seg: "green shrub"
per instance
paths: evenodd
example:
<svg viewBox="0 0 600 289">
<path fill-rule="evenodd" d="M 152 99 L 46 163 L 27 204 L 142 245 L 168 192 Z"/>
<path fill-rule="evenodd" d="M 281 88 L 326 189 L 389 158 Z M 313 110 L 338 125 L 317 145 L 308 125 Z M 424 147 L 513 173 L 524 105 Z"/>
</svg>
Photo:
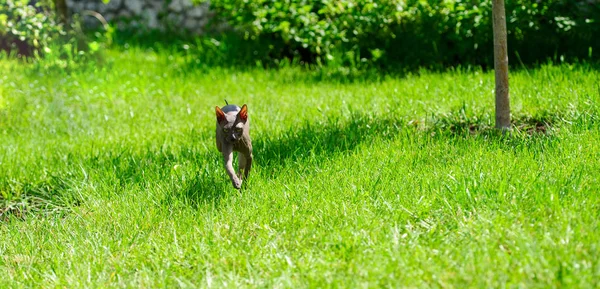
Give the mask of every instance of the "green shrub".
<svg viewBox="0 0 600 289">
<path fill-rule="evenodd" d="M 267 51 L 258 51 L 255 56 L 268 61 L 286 58 L 292 58 L 315 63 L 327 62 L 345 66 L 360 66 L 364 63 L 381 67 L 400 66 L 428 66 L 433 67 L 463 64 L 492 65 L 492 47 L 491 0 L 358 0 L 342 1 L 320 0 L 211 0 L 211 6 L 217 16 L 228 23 L 249 42 L 260 43 L 257 47 L 267 47 Z M 509 49 L 512 53 L 511 57 L 526 62 L 533 62 L 560 55 L 583 58 L 591 56 L 593 50 L 600 48 L 599 28 L 596 22 L 600 17 L 600 0 L 550 0 L 542 1 L 520 0 L 506 0 L 506 6 L 509 35 Z"/>
<path fill-rule="evenodd" d="M 243 34 L 245 38 L 250 40 L 267 39 L 271 42 L 269 55 L 275 58 L 299 58 L 304 61 L 317 62 L 334 59 L 334 55 L 344 50 L 351 57 L 343 56 L 349 60 L 368 58 L 375 59 L 380 56 L 380 52 L 374 51 L 367 56 L 363 56 L 361 47 L 368 47 L 368 38 L 376 37 L 380 39 L 394 36 L 392 28 L 399 24 L 400 14 L 397 8 L 401 2 L 397 0 L 352 0 L 348 1 L 306 0 L 269 1 L 261 0 L 248 1 L 244 0 L 217 0 L 211 2 L 211 7 L 217 16 L 225 20 Z"/>
<path fill-rule="evenodd" d="M 50 43 L 65 33 L 62 25 L 56 21 L 51 12 L 51 3 L 44 1 L 39 1 L 34 5 L 30 5 L 28 0 L 0 0 L 0 49 L 9 51 L 15 53 L 20 56 L 30 56 L 34 55 L 39 56 L 40 54 L 49 52 L 49 47 Z"/>
<path fill-rule="evenodd" d="M 63 69 L 77 67 L 84 65 L 94 66 L 94 62 L 86 60 L 98 60 L 103 48 L 111 43 L 111 39 L 114 29 L 110 26 L 105 26 L 103 33 L 99 32 L 87 35 L 82 32 L 78 16 L 74 15 L 72 20 L 68 25 L 64 25 L 58 21 L 52 1 L 39 1 L 32 5 L 26 0 L 0 0 L 0 50 L 8 51 L 10 55 L 22 58 L 35 59 L 35 67 L 42 69 L 57 68 Z"/>
<path fill-rule="evenodd" d="M 463 64 L 493 65 L 493 41 L 491 11 L 491 0 L 461 1 L 457 0 L 447 1 L 427 1 L 409 0 L 403 22 L 396 30 L 397 38 L 383 44 L 385 51 L 396 51 L 400 53 L 388 53 L 383 63 L 408 63 L 416 65 L 431 65 L 435 66 Z M 594 36 L 600 32 L 593 19 L 600 19 L 600 0 L 551 0 L 543 1 L 517 0 L 506 0 L 506 7 L 509 51 L 513 63 L 520 61 L 531 63 L 562 55 L 569 57 L 587 58 L 591 48 L 600 48 L 600 39 Z"/>
</svg>

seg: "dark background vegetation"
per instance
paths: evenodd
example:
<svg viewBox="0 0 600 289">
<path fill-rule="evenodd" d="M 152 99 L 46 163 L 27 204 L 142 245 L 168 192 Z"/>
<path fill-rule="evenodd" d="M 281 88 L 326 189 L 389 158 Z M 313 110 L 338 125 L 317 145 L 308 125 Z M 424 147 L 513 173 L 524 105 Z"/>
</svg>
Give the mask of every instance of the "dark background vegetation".
<svg viewBox="0 0 600 289">
<path fill-rule="evenodd" d="M 492 51 L 493 47 L 491 9 L 491 0 L 431 0 L 427 1 L 409 0 L 404 3 L 396 0 L 372 1 L 268 1 L 216 0 L 211 3 L 217 14 L 241 31 L 257 48 L 259 60 L 273 61 L 284 58 L 298 59 L 310 63 L 326 63 L 350 67 L 371 66 L 388 69 L 423 66 L 433 68 L 470 64 L 488 67 L 493 65 Z M 542 1 L 520 0 L 506 0 L 510 58 L 526 64 L 564 59 L 584 59 L 593 58 L 600 47 L 599 29 L 600 11 L 600 0 L 554 0 Z"/>
<path fill-rule="evenodd" d="M 96 31 L 83 32 L 74 16 L 69 24 L 60 23 L 54 15 L 55 7 L 54 1 L 40 1 L 32 7 L 25 1 L 0 0 L 0 47 L 14 55 L 37 56 L 48 55 L 66 60 L 61 66 L 67 66 L 73 60 L 94 54 L 113 41 L 118 45 L 139 45 L 154 48 L 164 45 L 191 55 L 196 66 L 252 66 L 275 67 L 282 65 L 293 64 L 319 68 L 326 67 L 344 70 L 357 70 L 374 69 L 388 71 L 412 69 L 423 67 L 434 69 L 473 65 L 488 68 L 493 65 L 492 48 L 491 0 L 403 0 L 361 0 L 343 1 L 309 0 L 270 1 L 260 0 L 211 0 L 211 6 L 216 16 L 209 25 L 215 26 L 227 22 L 229 28 L 224 30 L 208 29 L 211 33 L 197 37 L 183 33 L 161 32 L 114 31 L 113 26 L 103 27 Z M 513 65 L 529 65 L 554 61 L 596 61 L 600 52 L 600 0 L 506 0 L 510 58 Z M 57 42 L 62 44 L 52 49 Z"/>
</svg>

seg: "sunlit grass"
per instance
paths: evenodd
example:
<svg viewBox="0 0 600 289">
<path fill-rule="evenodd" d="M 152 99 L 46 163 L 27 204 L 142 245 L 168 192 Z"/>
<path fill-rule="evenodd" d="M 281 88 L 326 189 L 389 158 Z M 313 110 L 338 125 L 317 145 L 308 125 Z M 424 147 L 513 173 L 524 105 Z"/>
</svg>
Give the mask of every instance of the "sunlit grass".
<svg viewBox="0 0 600 289">
<path fill-rule="evenodd" d="M 105 65 L 70 72 L 40 71 L 14 61 L 0 60 L 0 115 L 0 191 L 2 204 L 0 230 L 0 287 L 153 287 L 344 287 L 598 287 L 600 254 L 599 141 L 598 109 L 600 73 L 587 65 L 547 66 L 511 74 L 511 97 L 517 126 L 509 138 L 493 133 L 493 73 L 476 70 L 418 74 L 343 82 L 289 67 L 278 71 L 221 69 L 197 70 L 189 66 L 190 57 L 147 52 L 133 48 L 125 52 L 108 51 Z M 244 190 L 236 191 L 228 181 L 214 142 L 214 105 L 224 105 L 224 99 L 237 104 L 248 103 L 256 163 Z"/>
</svg>

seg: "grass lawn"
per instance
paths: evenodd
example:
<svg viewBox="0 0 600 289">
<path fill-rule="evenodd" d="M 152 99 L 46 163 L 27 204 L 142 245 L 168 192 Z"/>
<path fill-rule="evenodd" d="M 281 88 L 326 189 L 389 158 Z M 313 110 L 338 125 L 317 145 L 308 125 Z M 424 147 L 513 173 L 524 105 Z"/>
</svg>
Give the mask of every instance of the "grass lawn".
<svg viewBox="0 0 600 289">
<path fill-rule="evenodd" d="M 196 70 L 187 57 L 134 49 L 108 52 L 104 64 L 70 72 L 44 72 L 12 60 L 0 61 L 0 288 L 90 288 L 123 287 L 139 288 L 256 287 L 314 288 L 433 287 L 456 288 L 518 287 L 537 288 L 559 287 L 594 288 L 600 287 L 600 85 L 600 72 L 587 65 L 543 66 L 511 73 L 511 101 L 518 128 L 505 139 L 488 129 L 493 123 L 493 73 L 478 70 L 415 74 L 349 82 L 316 79 L 315 74 L 288 67 L 279 71 L 218 69 Z M 224 99 L 237 104 L 248 103 L 255 158 L 254 170 L 242 191 L 235 190 L 227 178 L 214 139 L 214 105 L 224 105 Z"/>
</svg>

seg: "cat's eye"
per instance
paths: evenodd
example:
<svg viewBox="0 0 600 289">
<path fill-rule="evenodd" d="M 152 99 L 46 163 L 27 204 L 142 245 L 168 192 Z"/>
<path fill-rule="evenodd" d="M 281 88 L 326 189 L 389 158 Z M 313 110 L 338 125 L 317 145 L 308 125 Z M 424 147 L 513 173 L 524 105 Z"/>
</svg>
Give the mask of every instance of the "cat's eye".
<svg viewBox="0 0 600 289">
<path fill-rule="evenodd" d="M 228 134 L 229 130 L 228 128 L 224 128 L 223 130 L 226 134 L 227 132 Z"/>
<path fill-rule="evenodd" d="M 242 128 L 235 128 L 235 131 L 238 133 L 242 132 Z"/>
</svg>

